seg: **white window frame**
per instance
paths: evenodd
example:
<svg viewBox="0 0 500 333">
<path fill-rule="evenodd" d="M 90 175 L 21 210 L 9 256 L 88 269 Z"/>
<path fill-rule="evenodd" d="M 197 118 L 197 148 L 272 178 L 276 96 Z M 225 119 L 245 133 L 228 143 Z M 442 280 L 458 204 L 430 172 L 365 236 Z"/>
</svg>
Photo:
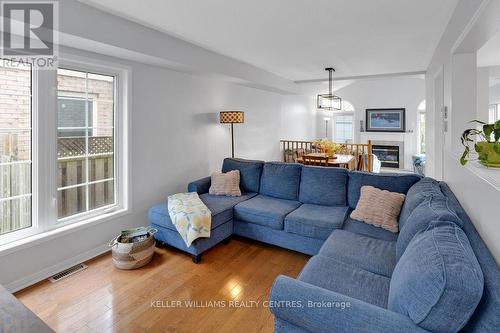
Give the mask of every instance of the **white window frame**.
<svg viewBox="0 0 500 333">
<path fill-rule="evenodd" d="M 418 104 L 417 109 L 417 117 L 416 121 L 417 127 L 417 138 L 416 142 L 417 146 L 417 151 L 419 154 L 423 154 L 422 149 L 422 143 L 420 139 L 422 134 L 422 129 L 420 125 L 420 123 L 422 113 L 425 117 L 425 122 L 427 126 L 426 102 L 425 98 Z M 423 132 L 424 136 L 424 146 L 425 144 L 425 132 Z"/>
<path fill-rule="evenodd" d="M 21 238 L 29 237 L 39 232 L 38 206 L 39 195 L 38 194 L 38 188 L 39 172 L 37 171 L 39 166 L 38 151 L 38 145 L 36 144 L 36 140 L 39 136 L 38 100 L 39 92 L 39 80 L 40 74 L 33 65 L 31 71 L 31 153 L 31 225 L 32 226 L 9 232 L 0 236 L 0 245 L 14 241 Z"/>
<path fill-rule="evenodd" d="M 335 143 L 336 133 L 336 129 L 337 117 L 342 116 L 351 116 L 352 118 L 352 124 L 351 128 L 352 132 L 352 139 L 351 137 L 352 142 L 354 142 L 356 133 L 355 132 L 355 112 L 353 111 L 342 111 L 344 112 L 339 112 L 334 114 L 333 119 L 333 133 L 332 138 Z"/>
<path fill-rule="evenodd" d="M 500 120 L 500 104 L 490 104 L 489 107 L 489 122 L 491 123 L 496 122 L 499 118 Z"/>
<path fill-rule="evenodd" d="M 67 54 L 60 53 L 59 67 L 98 74 L 115 76 L 114 135 L 114 154 L 115 204 L 106 206 L 59 219 L 57 217 L 57 70 L 39 70 L 33 69 L 32 76 L 32 226 L 18 231 L 13 231 L 0 236 L 0 255 L 23 248 L 62 234 L 76 231 L 82 228 L 105 222 L 130 213 L 130 167 L 129 138 L 130 132 L 128 119 L 130 100 L 129 94 L 131 85 L 130 76 L 131 71 L 129 67 L 95 59 Z M 45 116 L 39 118 L 40 113 Z"/>
<path fill-rule="evenodd" d="M 128 72 L 122 68 L 118 68 L 110 64 L 92 63 L 85 61 L 65 58 L 60 60 L 59 67 L 66 69 L 105 75 L 112 76 L 115 78 L 114 93 L 115 98 L 114 109 L 114 153 L 114 171 L 113 176 L 115 184 L 114 193 L 115 203 L 113 204 L 65 217 L 57 220 L 56 228 L 66 225 L 93 219 L 101 215 L 121 211 L 128 209 L 128 191 L 124 190 L 128 187 L 128 181 L 124 181 L 127 177 L 128 160 L 124 159 L 127 154 L 124 147 L 128 141 L 126 137 L 128 131 L 124 131 L 124 125 L 128 122 L 123 118 L 126 117 L 126 95 L 124 92 L 125 87 L 124 82 Z M 54 168 L 57 169 L 57 163 Z M 55 186 L 57 187 L 56 181 Z"/>
<path fill-rule="evenodd" d="M 418 134 L 417 143 L 417 150 L 419 154 L 423 154 L 426 153 L 422 151 L 422 143 L 420 139 L 421 139 L 422 133 L 424 134 L 424 146 L 425 144 L 425 130 L 423 133 L 421 126 L 421 116 L 423 115 L 425 118 L 425 122 L 427 122 L 427 115 L 425 110 L 419 110 L 417 113 L 418 118 L 417 121 L 417 129 L 418 127 L 417 136 Z"/>
</svg>

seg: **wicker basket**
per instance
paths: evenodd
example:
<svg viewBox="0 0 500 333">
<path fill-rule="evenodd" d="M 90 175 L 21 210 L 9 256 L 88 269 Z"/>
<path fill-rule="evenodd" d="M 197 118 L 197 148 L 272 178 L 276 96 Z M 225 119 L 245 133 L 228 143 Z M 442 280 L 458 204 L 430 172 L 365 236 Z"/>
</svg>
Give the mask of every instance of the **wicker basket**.
<svg viewBox="0 0 500 333">
<path fill-rule="evenodd" d="M 151 228 L 148 231 L 149 236 L 145 240 L 133 243 L 122 243 L 119 241 L 120 235 L 114 238 L 109 244 L 112 250 L 112 260 L 115 267 L 126 270 L 139 268 L 149 263 L 152 259 L 155 249 L 155 240 L 153 236 L 158 230 Z"/>
</svg>

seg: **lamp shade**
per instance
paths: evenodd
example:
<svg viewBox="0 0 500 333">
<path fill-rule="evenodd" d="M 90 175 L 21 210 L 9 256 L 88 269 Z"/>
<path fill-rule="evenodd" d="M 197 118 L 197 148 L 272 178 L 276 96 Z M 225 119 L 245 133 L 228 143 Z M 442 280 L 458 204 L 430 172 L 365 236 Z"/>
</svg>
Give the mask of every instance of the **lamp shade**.
<svg viewBox="0 0 500 333">
<path fill-rule="evenodd" d="M 220 123 L 244 123 L 244 112 L 242 111 L 224 111 L 220 112 Z"/>
</svg>

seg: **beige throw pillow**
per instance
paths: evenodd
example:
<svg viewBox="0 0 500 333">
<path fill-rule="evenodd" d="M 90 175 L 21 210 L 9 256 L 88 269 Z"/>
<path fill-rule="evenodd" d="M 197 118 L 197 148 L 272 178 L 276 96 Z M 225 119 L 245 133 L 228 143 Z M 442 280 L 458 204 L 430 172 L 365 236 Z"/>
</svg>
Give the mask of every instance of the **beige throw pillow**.
<svg viewBox="0 0 500 333">
<path fill-rule="evenodd" d="M 403 194 L 379 189 L 372 186 L 363 186 L 361 189 L 361 194 L 355 210 L 351 213 L 351 218 L 362 221 L 368 224 L 388 230 L 395 233 L 398 232 L 398 216 L 405 199 L 405 195 Z"/>
<path fill-rule="evenodd" d="M 236 196 L 241 196 L 240 183 L 240 174 L 239 170 L 233 170 L 226 173 L 216 172 L 212 173 L 211 178 L 211 185 L 209 190 L 209 194 L 215 195 Z"/>
</svg>

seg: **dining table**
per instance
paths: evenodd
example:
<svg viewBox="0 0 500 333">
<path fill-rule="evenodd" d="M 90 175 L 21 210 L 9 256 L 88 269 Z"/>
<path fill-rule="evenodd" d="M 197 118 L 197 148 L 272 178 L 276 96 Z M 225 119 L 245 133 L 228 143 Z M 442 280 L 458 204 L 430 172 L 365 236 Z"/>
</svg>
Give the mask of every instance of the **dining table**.
<svg viewBox="0 0 500 333">
<path fill-rule="evenodd" d="M 353 155 L 345 154 L 335 154 L 334 157 L 329 157 L 328 162 L 328 166 L 333 167 L 337 167 L 349 169 L 351 170 L 354 169 L 354 159 L 355 159 Z M 303 155 L 303 156 L 310 157 L 327 157 L 327 154 L 318 152 L 314 152 L 312 153 L 308 153 Z M 299 157 L 295 160 L 299 163 L 303 163 L 303 157 Z"/>
</svg>

